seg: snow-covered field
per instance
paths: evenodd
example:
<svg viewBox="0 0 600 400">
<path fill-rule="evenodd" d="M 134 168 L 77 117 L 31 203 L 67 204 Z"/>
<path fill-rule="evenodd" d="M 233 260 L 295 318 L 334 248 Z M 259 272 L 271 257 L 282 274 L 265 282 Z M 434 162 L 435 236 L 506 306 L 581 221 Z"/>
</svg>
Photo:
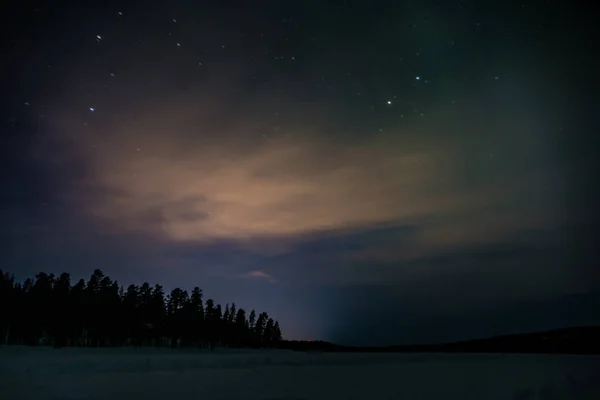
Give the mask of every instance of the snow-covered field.
<svg viewBox="0 0 600 400">
<path fill-rule="evenodd" d="M 23 399 L 108 399 L 112 400 L 193 399 L 295 400 L 304 399 L 477 399 L 600 399 L 600 356 L 414 354 L 310 354 L 285 351 L 204 351 L 153 349 L 68 349 L 0 347 L 0 400 Z"/>
</svg>

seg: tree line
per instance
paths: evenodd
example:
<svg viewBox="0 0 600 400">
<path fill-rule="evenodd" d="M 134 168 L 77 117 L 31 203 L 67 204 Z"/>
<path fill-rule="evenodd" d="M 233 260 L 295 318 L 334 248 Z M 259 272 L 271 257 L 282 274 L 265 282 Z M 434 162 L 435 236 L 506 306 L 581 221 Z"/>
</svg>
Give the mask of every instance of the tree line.
<svg viewBox="0 0 600 400">
<path fill-rule="evenodd" d="M 86 282 L 83 278 L 72 286 L 70 274 L 64 272 L 58 276 L 41 272 L 21 283 L 15 281 L 14 277 L 0 270 L 0 344 L 22 345 L 85 346 L 99 347 L 112 346 L 153 346 L 213 348 L 218 347 L 241 347 L 258 348 L 275 347 L 282 339 L 279 323 L 268 316 L 267 312 L 256 313 L 253 309 L 249 313 L 232 303 L 223 307 L 212 299 L 203 300 L 203 291 L 197 286 L 190 292 L 176 287 L 166 296 L 161 285 L 130 285 L 125 289 L 97 268 Z"/>
</svg>

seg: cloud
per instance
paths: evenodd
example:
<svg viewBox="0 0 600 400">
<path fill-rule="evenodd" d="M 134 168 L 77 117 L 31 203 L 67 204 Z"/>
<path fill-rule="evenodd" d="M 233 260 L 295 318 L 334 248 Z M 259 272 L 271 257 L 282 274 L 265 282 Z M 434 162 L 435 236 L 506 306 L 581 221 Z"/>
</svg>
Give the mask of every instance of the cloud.
<svg viewBox="0 0 600 400">
<path fill-rule="evenodd" d="M 257 270 L 255 270 L 248 273 L 242 275 L 243 278 L 260 279 L 266 280 L 270 283 L 277 283 L 277 281 L 275 278 L 263 271 Z"/>
<path fill-rule="evenodd" d="M 435 199 L 427 201 L 422 197 L 433 172 L 427 164 L 415 169 L 412 155 L 384 155 L 379 148 L 364 149 L 335 147 L 316 149 L 309 143 L 295 143 L 291 141 L 277 141 L 273 143 L 265 143 L 252 154 L 241 154 L 228 149 L 216 148 L 195 154 L 193 159 L 175 162 L 162 158 L 127 160 L 101 160 L 97 168 L 97 177 L 109 192 L 124 194 L 101 199 L 90 205 L 89 212 L 100 218 L 113 218 L 127 222 L 128 228 L 145 230 L 163 234 L 174 240 L 188 240 L 203 241 L 219 238 L 233 238 L 242 240 L 261 236 L 302 234 L 317 231 L 354 228 L 423 215 L 448 204 L 436 204 Z M 316 166 L 319 152 L 328 153 L 330 165 Z M 117 174 L 113 172 L 116 165 L 122 173 Z"/>
<path fill-rule="evenodd" d="M 321 111 L 309 124 L 295 115 L 286 117 L 289 128 L 273 135 L 269 120 L 259 117 L 262 105 L 247 103 L 244 112 L 231 112 L 225 98 L 217 100 L 201 111 L 194 107 L 208 100 L 202 98 L 191 105 L 184 99 L 172 98 L 135 107 L 126 113 L 115 109 L 103 126 L 82 130 L 78 117 L 66 116 L 57 119 L 57 128 L 64 132 L 64 157 L 77 160 L 85 174 L 74 181 L 68 192 L 76 208 L 104 229 L 137 234 L 170 242 L 208 244 L 226 240 L 271 255 L 292 251 L 298 240 L 388 227 L 419 226 L 419 233 L 410 237 L 411 250 L 403 252 L 399 260 L 418 257 L 434 249 L 460 246 L 466 243 L 487 243 L 500 240 L 524 229 L 539 228 L 565 216 L 560 204 L 547 200 L 559 198 L 555 172 L 545 162 L 549 153 L 535 139 L 536 129 L 518 130 L 506 141 L 522 140 L 523 148 L 516 146 L 511 158 L 499 154 L 493 159 L 477 150 L 480 130 L 498 128 L 483 126 L 459 134 L 450 126 L 406 127 L 358 139 L 326 133 L 327 120 Z M 393 256 L 398 240 L 372 243 L 369 248 L 348 252 L 347 257 L 374 260 Z M 232 114 L 227 125 L 216 126 L 214 121 L 224 121 L 226 113 Z"/>
</svg>

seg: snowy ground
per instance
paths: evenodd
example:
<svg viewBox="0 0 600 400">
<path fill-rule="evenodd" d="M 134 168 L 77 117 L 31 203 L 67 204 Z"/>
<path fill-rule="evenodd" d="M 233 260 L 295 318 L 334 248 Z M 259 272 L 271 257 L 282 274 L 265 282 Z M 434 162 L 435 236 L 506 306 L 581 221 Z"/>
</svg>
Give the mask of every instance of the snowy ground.
<svg viewBox="0 0 600 400">
<path fill-rule="evenodd" d="M 600 399 L 600 356 L 402 354 L 310 354 L 281 351 L 218 351 L 212 352 L 158 349 L 68 349 L 0 347 L 0 400 L 21 399 L 108 399 L 112 400 L 193 399 L 295 400 L 308 399 L 474 399 L 478 400 L 493 399 Z"/>
</svg>

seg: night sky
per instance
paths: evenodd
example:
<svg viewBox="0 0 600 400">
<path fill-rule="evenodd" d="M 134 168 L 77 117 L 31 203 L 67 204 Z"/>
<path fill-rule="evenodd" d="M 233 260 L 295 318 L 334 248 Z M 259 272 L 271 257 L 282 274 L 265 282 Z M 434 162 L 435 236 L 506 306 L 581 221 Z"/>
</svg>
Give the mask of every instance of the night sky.
<svg viewBox="0 0 600 400">
<path fill-rule="evenodd" d="M 40 272 L 70 272 L 73 280 L 88 277 L 96 267 L 122 284 L 161 283 L 166 289 L 202 287 L 207 298 L 265 311 L 278 320 L 287 339 L 321 339 L 347 344 L 392 344 L 449 340 L 600 322 L 600 276 L 594 239 L 598 234 L 598 192 L 594 178 L 598 165 L 598 72 L 595 13 L 562 2 L 406 1 L 302 1 L 15 2 L 2 10 L 0 173 L 0 268 L 21 280 Z"/>
</svg>

